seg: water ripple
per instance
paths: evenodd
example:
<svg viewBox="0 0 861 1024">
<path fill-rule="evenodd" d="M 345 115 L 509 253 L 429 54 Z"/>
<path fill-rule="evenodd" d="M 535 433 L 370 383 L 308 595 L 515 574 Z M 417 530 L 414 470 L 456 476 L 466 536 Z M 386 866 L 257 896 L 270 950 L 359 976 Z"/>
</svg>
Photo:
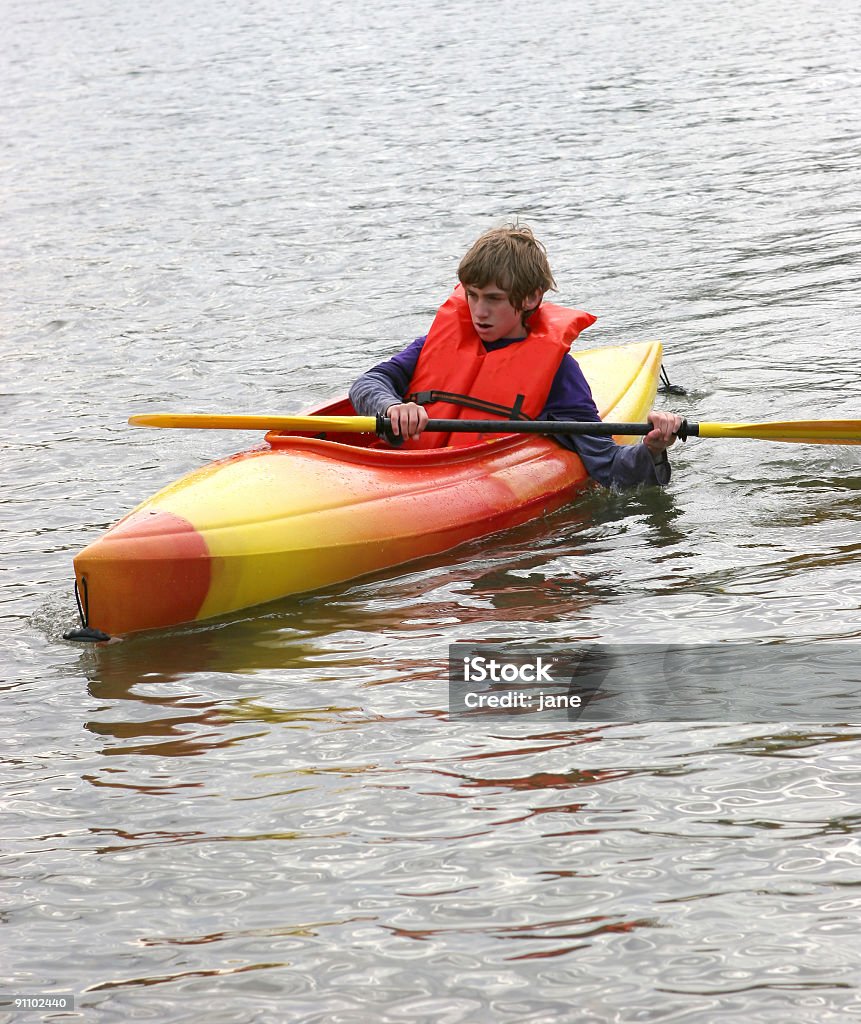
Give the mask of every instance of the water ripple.
<svg viewBox="0 0 861 1024">
<path fill-rule="evenodd" d="M 701 421 L 857 417 L 858 157 L 854 9 L 801 2 L 787 12 L 773 0 L 731 11 L 685 5 L 536 5 L 528 13 L 503 0 L 490 11 L 419 8 L 410 0 L 332 5 L 63 6 L 11 6 L 2 88 L 4 238 L 3 313 L 5 512 L 2 548 L 4 884 L 2 983 L 7 991 L 75 991 L 79 1013 L 105 1020 L 211 1021 L 396 1022 L 707 1021 L 835 1023 L 857 1015 L 858 729 L 848 725 L 646 723 L 579 726 L 451 722 L 447 712 L 447 644 L 464 639 L 502 643 L 859 640 L 859 449 L 704 440 L 673 448 L 673 484 L 665 494 L 592 492 L 546 519 L 380 575 L 219 620 L 85 651 L 59 640 L 75 621 L 71 556 L 140 500 L 189 469 L 249 444 L 247 436 L 128 431 L 130 412 L 173 408 L 296 412 L 343 389 L 358 372 L 425 331 L 467 244 L 488 225 L 519 216 L 547 242 L 563 300 L 597 313 L 587 345 L 662 337 L 669 373 L 689 394 L 657 401 Z"/>
</svg>

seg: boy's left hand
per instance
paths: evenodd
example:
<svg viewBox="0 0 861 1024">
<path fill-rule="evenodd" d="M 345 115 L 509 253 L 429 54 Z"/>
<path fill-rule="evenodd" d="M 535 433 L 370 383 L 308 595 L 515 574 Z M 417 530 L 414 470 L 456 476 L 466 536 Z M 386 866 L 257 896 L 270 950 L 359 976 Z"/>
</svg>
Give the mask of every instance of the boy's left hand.
<svg viewBox="0 0 861 1024">
<path fill-rule="evenodd" d="M 652 410 L 648 415 L 647 419 L 653 428 L 649 433 L 644 436 L 643 440 L 655 460 L 659 460 L 668 447 L 675 443 L 677 439 L 677 432 L 681 428 L 682 420 L 680 416 L 667 412 Z"/>
</svg>

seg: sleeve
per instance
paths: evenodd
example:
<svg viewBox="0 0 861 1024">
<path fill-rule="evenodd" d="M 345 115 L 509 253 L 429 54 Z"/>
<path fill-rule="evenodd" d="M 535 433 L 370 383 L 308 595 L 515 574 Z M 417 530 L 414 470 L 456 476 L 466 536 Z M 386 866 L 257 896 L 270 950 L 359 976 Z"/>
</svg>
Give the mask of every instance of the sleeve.
<svg viewBox="0 0 861 1024">
<path fill-rule="evenodd" d="M 611 438 L 598 435 L 552 435 L 561 445 L 576 452 L 582 460 L 589 476 L 605 487 L 624 489 L 635 487 L 641 484 L 665 486 L 671 479 L 671 466 L 665 452 L 660 462 L 655 463 L 649 450 L 643 443 L 618 446 Z M 559 367 L 540 419 L 549 420 L 599 421 L 600 417 L 588 383 L 574 357 L 566 356 Z"/>
<path fill-rule="evenodd" d="M 421 336 L 399 353 L 389 360 L 379 363 L 357 379 L 350 389 L 349 396 L 356 413 L 360 415 L 381 415 L 393 404 L 402 402 L 410 381 L 413 377 L 418 359 L 426 338 Z"/>
</svg>

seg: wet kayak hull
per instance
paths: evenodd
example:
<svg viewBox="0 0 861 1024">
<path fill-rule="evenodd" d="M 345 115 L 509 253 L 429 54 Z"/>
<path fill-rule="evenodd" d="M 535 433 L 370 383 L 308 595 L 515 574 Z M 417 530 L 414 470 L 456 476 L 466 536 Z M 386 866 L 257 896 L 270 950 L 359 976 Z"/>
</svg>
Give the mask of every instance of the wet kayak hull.
<svg viewBox="0 0 861 1024">
<path fill-rule="evenodd" d="M 548 438 L 512 434 L 466 447 L 410 451 L 368 446 L 374 439 L 344 434 L 325 437 L 269 433 L 263 446 L 202 466 L 149 498 L 76 557 L 75 573 L 90 625 L 114 635 L 217 617 L 294 594 L 319 589 L 449 549 L 470 540 L 512 527 L 562 507 L 589 482 L 579 457 Z M 628 421 L 644 420 L 656 390 L 662 350 L 658 342 L 577 354 L 604 418 Z M 349 404 L 342 400 L 315 411 L 323 415 L 349 415 Z"/>
</svg>

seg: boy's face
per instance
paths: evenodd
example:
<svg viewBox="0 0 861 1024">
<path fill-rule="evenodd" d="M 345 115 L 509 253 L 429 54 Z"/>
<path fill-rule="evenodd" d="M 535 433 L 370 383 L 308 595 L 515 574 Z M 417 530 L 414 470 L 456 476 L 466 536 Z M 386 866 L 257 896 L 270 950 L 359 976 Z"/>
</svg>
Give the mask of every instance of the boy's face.
<svg viewBox="0 0 861 1024">
<path fill-rule="evenodd" d="M 523 310 L 514 309 L 506 292 L 494 284 L 490 284 L 484 287 L 469 285 L 464 287 L 474 329 L 482 342 L 492 342 L 504 339 L 523 339 L 527 333 L 522 321 Z M 525 302 L 525 310 L 532 309 L 540 302 L 541 293 L 537 292 Z"/>
</svg>

